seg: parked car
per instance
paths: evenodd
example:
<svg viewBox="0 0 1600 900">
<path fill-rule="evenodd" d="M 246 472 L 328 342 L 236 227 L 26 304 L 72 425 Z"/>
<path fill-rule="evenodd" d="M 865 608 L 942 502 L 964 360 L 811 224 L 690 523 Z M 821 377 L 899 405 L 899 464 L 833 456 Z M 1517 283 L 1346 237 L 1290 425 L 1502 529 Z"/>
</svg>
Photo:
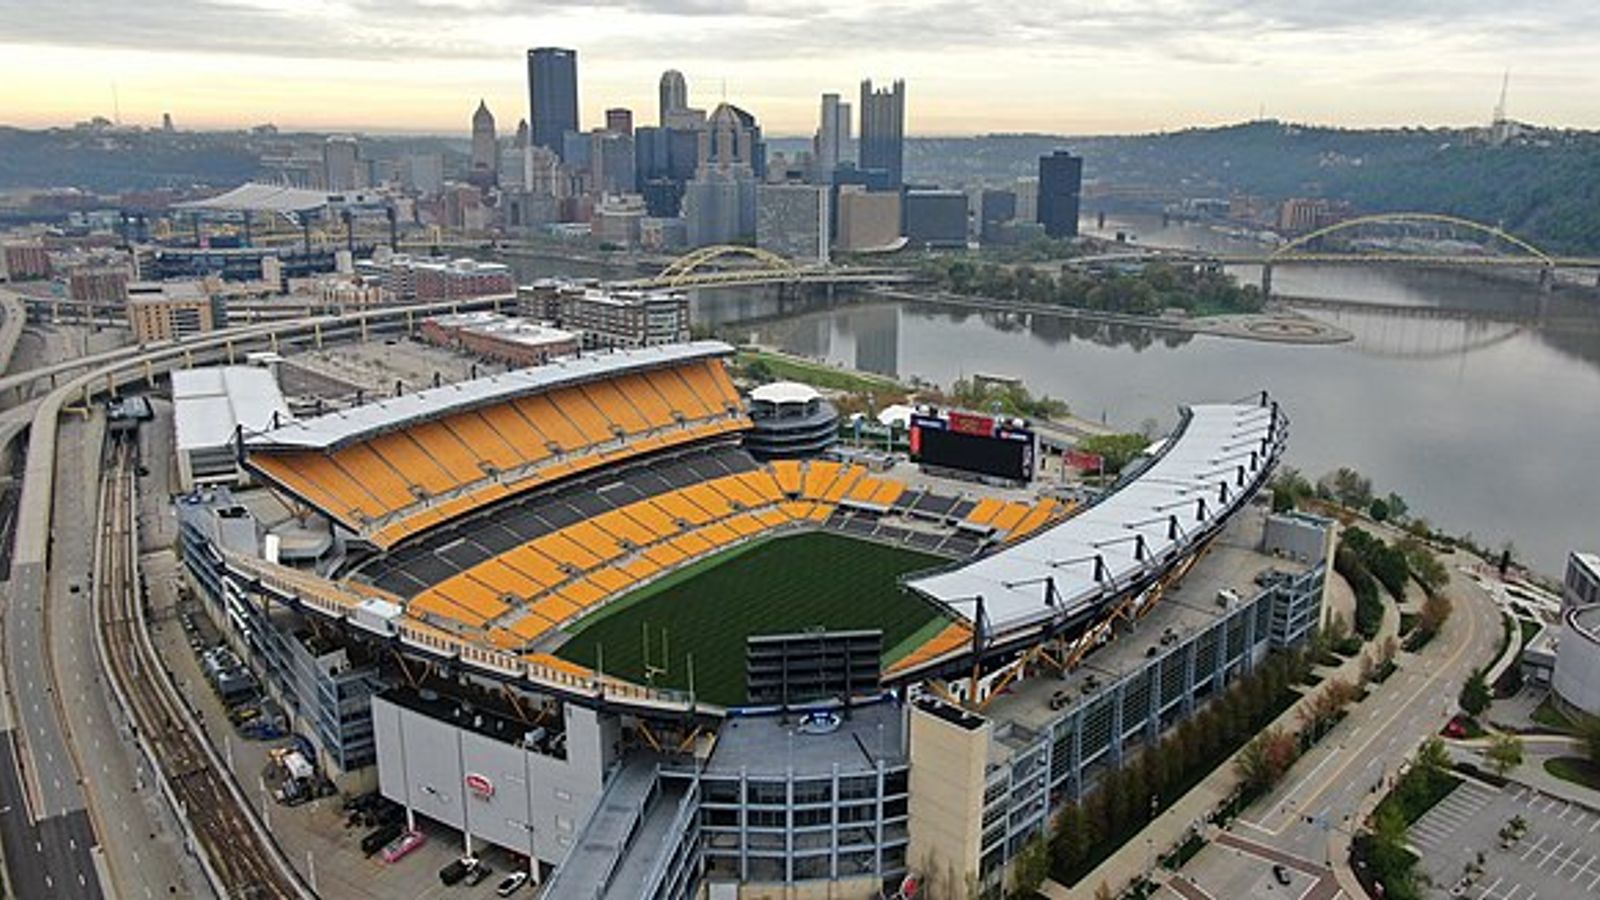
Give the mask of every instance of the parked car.
<svg viewBox="0 0 1600 900">
<path fill-rule="evenodd" d="M 442 883 L 447 886 L 452 886 L 460 882 L 475 869 L 479 866 L 479 858 L 472 856 L 464 856 L 449 863 L 439 871 L 439 877 Z"/>
<path fill-rule="evenodd" d="M 496 892 L 499 897 L 507 897 L 518 891 L 529 879 L 528 873 L 524 871 L 518 871 L 510 874 L 497 885 Z"/>
<path fill-rule="evenodd" d="M 493 870 L 489 866 L 480 863 L 469 871 L 463 881 L 463 884 L 467 886 L 477 886 L 487 879 L 493 874 Z"/>
<path fill-rule="evenodd" d="M 392 863 L 396 862 L 421 846 L 426 842 L 426 836 L 423 832 L 416 830 L 410 830 L 404 832 L 383 848 L 383 857 L 386 862 Z"/>
<path fill-rule="evenodd" d="M 1291 885 L 1291 878 L 1286 868 L 1281 864 L 1274 864 L 1272 869 L 1275 880 L 1281 885 L 1286 886 Z"/>
</svg>

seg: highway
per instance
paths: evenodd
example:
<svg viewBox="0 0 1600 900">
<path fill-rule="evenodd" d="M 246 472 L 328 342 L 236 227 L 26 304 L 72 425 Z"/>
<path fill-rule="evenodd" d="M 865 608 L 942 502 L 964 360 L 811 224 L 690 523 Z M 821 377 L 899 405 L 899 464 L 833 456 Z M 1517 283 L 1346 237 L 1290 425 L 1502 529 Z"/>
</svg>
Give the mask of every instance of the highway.
<svg viewBox="0 0 1600 900">
<path fill-rule="evenodd" d="M 4 672 L 9 704 L 3 723 L 7 776 L 0 781 L 3 834 L 8 868 L 20 897 L 100 897 L 107 873 L 95 823 L 123 820 L 125 808 L 90 809 L 84 788 L 90 773 L 80 758 L 61 699 L 68 689 L 50 637 L 52 615 L 85 592 L 90 576 L 82 555 L 93 543 L 93 532 L 73 516 L 56 517 L 59 456 L 63 451 L 57 426 L 68 403 L 135 382 L 147 382 L 161 372 L 291 340 L 320 342 L 363 338 L 385 330 L 406 328 L 419 317 L 449 311 L 486 307 L 505 298 L 483 298 L 473 301 L 428 304 L 233 328 L 158 347 L 124 349 L 106 354 L 112 361 L 99 363 L 60 382 L 33 407 L 16 516 L 11 573 L 4 599 Z M 64 836 L 49 845 L 54 856 L 38 868 L 19 854 L 45 832 Z M 40 378 L 38 369 L 0 380 L 0 397 L 5 387 Z M 37 875 L 54 883 L 43 893 L 22 891 Z M 83 487 L 87 482 L 62 470 L 61 478 Z M 82 369 L 88 357 L 61 365 Z M 9 811 L 19 809 L 27 813 L 19 819 Z M 280 857 L 280 869 L 290 869 Z"/>
</svg>

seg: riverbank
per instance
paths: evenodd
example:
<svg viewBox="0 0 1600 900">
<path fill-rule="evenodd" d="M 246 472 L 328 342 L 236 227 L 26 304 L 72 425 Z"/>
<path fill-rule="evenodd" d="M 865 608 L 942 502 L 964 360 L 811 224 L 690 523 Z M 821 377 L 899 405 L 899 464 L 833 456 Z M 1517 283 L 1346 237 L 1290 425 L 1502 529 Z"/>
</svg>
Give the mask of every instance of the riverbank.
<svg viewBox="0 0 1600 900">
<path fill-rule="evenodd" d="M 1044 315 L 1176 333 L 1209 335 L 1242 340 L 1310 345 L 1330 345 L 1350 342 L 1354 336 L 1347 330 L 1292 310 L 1279 310 L 1259 313 L 1229 314 L 1192 318 L 1165 315 L 1147 316 L 953 294 L 939 291 L 917 292 L 885 288 L 869 288 L 863 294 L 896 301 L 927 303 L 987 312 L 1007 312 L 1031 315 Z"/>
</svg>

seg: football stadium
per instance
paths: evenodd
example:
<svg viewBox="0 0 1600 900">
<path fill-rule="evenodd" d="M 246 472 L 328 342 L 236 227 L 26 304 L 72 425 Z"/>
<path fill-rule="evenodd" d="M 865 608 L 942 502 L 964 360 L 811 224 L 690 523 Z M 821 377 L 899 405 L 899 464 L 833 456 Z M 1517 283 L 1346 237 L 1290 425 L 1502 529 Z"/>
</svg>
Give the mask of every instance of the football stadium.
<svg viewBox="0 0 1600 900">
<path fill-rule="evenodd" d="M 687 897 L 725 885 L 741 896 L 876 896 L 947 871 L 991 885 L 1061 804 L 1078 796 L 1131 745 L 1157 736 L 1270 652 L 1305 640 L 1321 617 L 1326 523 L 1269 514 L 1252 501 L 1286 446 L 1288 419 L 1267 396 L 1182 408 L 1178 426 L 1108 488 L 1091 491 L 1036 478 L 1040 439 L 1022 420 L 922 408 L 914 419 L 909 455 L 836 447 L 805 457 L 773 458 L 745 446 L 758 425 L 726 368 L 734 348 L 713 340 L 599 352 L 238 431 L 233 450 L 255 487 L 202 489 L 179 504 L 184 560 L 196 591 L 288 709 L 343 787 L 374 787 L 405 810 L 405 833 L 441 830 L 528 869 L 556 897 Z M 1160 602 L 1182 587 L 1187 603 Z"/>
</svg>

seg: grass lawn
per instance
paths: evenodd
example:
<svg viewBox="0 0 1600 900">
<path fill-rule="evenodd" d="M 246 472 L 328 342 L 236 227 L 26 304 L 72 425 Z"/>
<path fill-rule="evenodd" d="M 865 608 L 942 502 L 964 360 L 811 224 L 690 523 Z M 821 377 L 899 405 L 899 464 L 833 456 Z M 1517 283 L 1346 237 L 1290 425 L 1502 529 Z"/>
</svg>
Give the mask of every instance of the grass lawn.
<svg viewBox="0 0 1600 900">
<path fill-rule="evenodd" d="M 1555 706 L 1551 699 L 1547 697 L 1533 712 L 1530 717 L 1535 723 L 1550 731 L 1565 734 L 1577 734 L 1577 729 L 1574 723 Z"/>
<path fill-rule="evenodd" d="M 1587 759 L 1579 757 L 1557 757 L 1545 761 L 1544 768 L 1548 773 L 1558 778 L 1596 790 L 1600 790 L 1600 768 Z"/>
<path fill-rule="evenodd" d="M 753 350 L 740 350 L 736 357 L 736 363 L 742 367 L 758 361 L 764 364 L 772 375 L 778 379 L 800 382 L 817 387 L 856 393 L 879 391 L 905 391 L 904 387 L 890 378 L 871 374 L 838 369 L 828 365 L 785 355 Z"/>
<path fill-rule="evenodd" d="M 574 636 L 556 652 L 561 657 L 592 668 L 602 661 L 606 673 L 645 683 L 645 631 L 649 631 L 649 663 L 668 670 L 654 679 L 657 687 L 688 689 L 688 661 L 692 656 L 698 698 L 721 705 L 738 705 L 745 700 L 745 638 L 750 635 L 796 632 L 822 626 L 830 630 L 882 628 L 886 666 L 915 646 L 914 636 L 930 637 L 945 622 L 936 607 L 897 588 L 898 575 L 947 562 L 939 557 L 816 531 L 749 544 L 706 559 L 624 597 L 576 623 L 570 630 Z"/>
</svg>

